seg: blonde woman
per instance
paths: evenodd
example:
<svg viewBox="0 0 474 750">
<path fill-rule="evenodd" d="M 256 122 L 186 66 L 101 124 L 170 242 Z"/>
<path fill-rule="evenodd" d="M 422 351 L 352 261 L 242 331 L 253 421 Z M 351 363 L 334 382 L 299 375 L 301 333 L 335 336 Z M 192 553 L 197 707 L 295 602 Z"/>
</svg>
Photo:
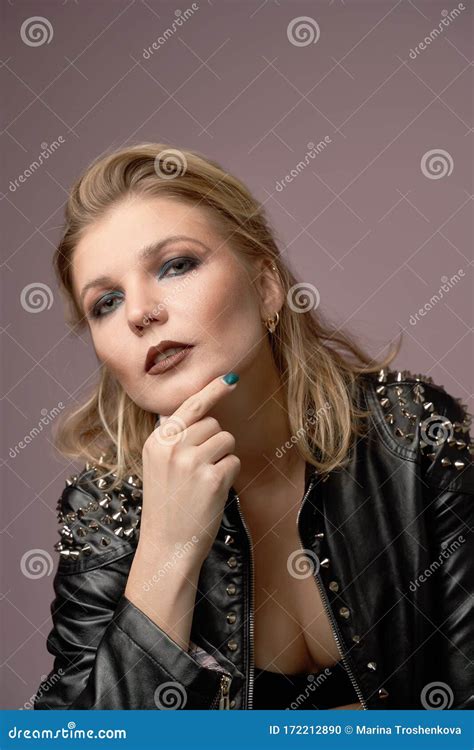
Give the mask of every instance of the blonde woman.
<svg viewBox="0 0 474 750">
<path fill-rule="evenodd" d="M 65 230 L 53 261 L 74 330 L 88 329 L 98 361 L 98 381 L 83 404 L 67 415 L 54 437 L 60 451 L 83 467 L 69 479 L 59 501 L 60 542 L 48 649 L 55 658 L 53 672 L 61 677 L 38 688 L 36 709 L 333 709 L 473 708 L 474 621 L 468 617 L 472 580 L 473 476 L 468 416 L 463 405 L 428 377 L 389 369 L 398 348 L 381 361 L 372 360 L 353 339 L 325 321 L 313 286 L 307 296 L 282 257 L 261 206 L 242 183 L 214 162 L 190 151 L 147 142 L 100 157 L 73 186 L 67 205 Z"/>
</svg>

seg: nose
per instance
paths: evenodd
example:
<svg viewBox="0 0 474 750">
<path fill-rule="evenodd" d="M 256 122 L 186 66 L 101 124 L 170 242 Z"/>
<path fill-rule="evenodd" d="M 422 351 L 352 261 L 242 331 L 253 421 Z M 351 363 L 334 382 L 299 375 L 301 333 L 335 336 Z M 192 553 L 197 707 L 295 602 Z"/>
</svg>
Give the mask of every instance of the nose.
<svg viewBox="0 0 474 750">
<path fill-rule="evenodd" d="M 129 289 L 126 298 L 126 311 L 128 324 L 132 332 L 137 335 L 142 336 L 146 329 L 155 321 L 164 322 L 167 317 L 166 305 L 157 299 L 156 288 L 152 290 L 145 284 L 137 285 L 133 290 Z"/>
</svg>

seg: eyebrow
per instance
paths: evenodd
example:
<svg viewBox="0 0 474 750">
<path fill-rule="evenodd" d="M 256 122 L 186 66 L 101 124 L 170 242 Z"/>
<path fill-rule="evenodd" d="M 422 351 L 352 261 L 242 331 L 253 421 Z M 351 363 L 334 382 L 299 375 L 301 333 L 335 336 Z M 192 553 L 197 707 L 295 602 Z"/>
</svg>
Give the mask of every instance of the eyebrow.
<svg viewBox="0 0 474 750">
<path fill-rule="evenodd" d="M 208 252 L 210 248 L 202 242 L 192 237 L 184 235 L 175 235 L 145 246 L 138 251 L 137 256 L 140 263 L 144 262 L 160 253 L 167 245 L 180 241 L 189 241 L 199 245 Z M 91 288 L 113 284 L 112 276 L 102 275 L 86 283 L 81 292 L 80 298 L 82 302 L 86 293 Z"/>
</svg>

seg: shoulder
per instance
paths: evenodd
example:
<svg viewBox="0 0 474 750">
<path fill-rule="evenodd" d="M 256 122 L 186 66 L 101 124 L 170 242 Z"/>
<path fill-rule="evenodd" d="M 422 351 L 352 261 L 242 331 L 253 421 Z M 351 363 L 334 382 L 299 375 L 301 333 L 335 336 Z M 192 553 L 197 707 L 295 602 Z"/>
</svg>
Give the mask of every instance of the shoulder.
<svg viewBox="0 0 474 750">
<path fill-rule="evenodd" d="M 384 369 L 365 380 L 373 396 L 369 400 L 393 446 L 397 446 L 402 454 L 420 463 L 423 476 L 427 483 L 436 486 L 459 491 L 474 492 L 473 445 L 470 435 L 472 417 L 462 399 L 446 391 L 443 385 L 436 383 L 429 375 L 415 374 L 407 370 Z"/>
<path fill-rule="evenodd" d="M 60 539 L 55 545 L 55 549 L 59 552 L 61 565 L 73 569 L 89 567 L 89 563 L 95 564 L 108 561 L 119 554 L 125 554 L 131 551 L 138 540 L 139 533 L 142 495 L 142 486 L 139 477 L 132 475 L 124 478 L 116 488 L 110 489 L 118 476 L 109 473 L 100 465 L 86 464 L 80 472 L 67 478 L 64 489 L 58 501 L 57 506 Z"/>
</svg>

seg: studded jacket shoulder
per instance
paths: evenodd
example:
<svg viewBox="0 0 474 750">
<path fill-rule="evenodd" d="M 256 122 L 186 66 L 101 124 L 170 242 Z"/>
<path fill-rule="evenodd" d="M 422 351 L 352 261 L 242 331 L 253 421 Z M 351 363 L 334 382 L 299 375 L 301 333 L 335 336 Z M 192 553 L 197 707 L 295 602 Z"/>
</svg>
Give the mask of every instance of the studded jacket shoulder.
<svg viewBox="0 0 474 750">
<path fill-rule="evenodd" d="M 442 684 L 450 708 L 473 708 L 474 627 L 470 602 L 473 580 L 473 554 L 474 489 L 473 446 L 469 432 L 471 420 L 464 404 L 427 376 L 388 370 L 361 379 L 361 404 L 371 410 L 369 435 L 357 441 L 348 466 L 323 477 L 314 472 L 301 509 L 300 531 L 303 547 L 324 559 L 317 576 L 344 660 L 364 708 L 425 708 L 430 685 Z M 142 492 L 140 478 L 130 475 L 113 491 L 101 465 L 86 465 L 81 472 L 69 478 L 58 502 L 59 558 L 54 583 L 55 597 L 51 607 L 53 626 L 46 644 L 55 661 L 51 674 L 61 675 L 51 687 L 49 678 L 40 685 L 34 708 L 152 709 L 169 708 L 252 708 L 252 619 L 250 550 L 231 489 L 219 532 L 199 578 L 190 649 L 186 653 L 123 594 L 139 536 Z M 330 531 L 344 523 L 344 538 Z M 238 563 L 231 568 L 227 565 L 229 552 Z M 224 616 L 231 604 L 233 620 Z"/>
</svg>

